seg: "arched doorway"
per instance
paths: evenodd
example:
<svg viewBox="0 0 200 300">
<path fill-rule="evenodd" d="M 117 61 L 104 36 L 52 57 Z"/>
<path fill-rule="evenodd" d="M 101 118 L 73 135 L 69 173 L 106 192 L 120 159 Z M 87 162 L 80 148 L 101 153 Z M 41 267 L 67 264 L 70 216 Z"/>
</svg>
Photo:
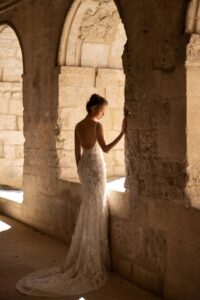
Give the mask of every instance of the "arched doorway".
<svg viewBox="0 0 200 300">
<path fill-rule="evenodd" d="M 125 77 L 121 59 L 126 41 L 126 34 L 116 6 L 113 0 L 104 2 L 87 0 L 88 1 L 75 0 L 65 22 L 61 39 L 58 60 L 60 68 L 59 81 L 59 96 L 58 123 L 60 131 L 57 141 L 57 150 L 59 161 L 59 179 L 68 180 L 78 180 L 75 162 L 74 151 L 74 128 L 77 122 L 85 116 L 85 106 L 91 94 L 97 93 L 108 99 L 109 103 L 109 109 L 107 114 L 103 121 L 105 129 L 105 137 L 107 142 L 112 141 L 119 133 L 123 116 Z M 107 174 L 109 178 L 115 178 L 124 177 L 125 173 L 124 158 L 124 140 L 122 139 L 119 144 L 115 146 L 111 152 L 105 155 L 105 159 L 107 164 Z"/>
<path fill-rule="evenodd" d="M 1 196 L 9 199 L 8 192 L 5 192 L 15 188 L 22 189 L 23 183 L 23 173 L 24 153 L 23 116 L 23 106 L 22 83 L 23 66 L 22 59 L 22 51 L 16 34 L 12 28 L 6 24 L 0 26 L 0 170 L 1 168 L 0 177 Z M 13 198 L 13 200 L 16 198 L 20 201 L 18 196 Z"/>
</svg>

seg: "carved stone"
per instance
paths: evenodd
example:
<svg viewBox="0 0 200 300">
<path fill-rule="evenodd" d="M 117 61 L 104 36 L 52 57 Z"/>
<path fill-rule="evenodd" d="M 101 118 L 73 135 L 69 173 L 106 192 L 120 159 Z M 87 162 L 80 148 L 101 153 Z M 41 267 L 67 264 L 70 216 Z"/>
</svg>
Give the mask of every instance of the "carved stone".
<svg viewBox="0 0 200 300">
<path fill-rule="evenodd" d="M 192 63 L 199 63 L 200 65 L 200 35 L 198 34 L 193 34 L 187 48 L 187 62 Z"/>
</svg>

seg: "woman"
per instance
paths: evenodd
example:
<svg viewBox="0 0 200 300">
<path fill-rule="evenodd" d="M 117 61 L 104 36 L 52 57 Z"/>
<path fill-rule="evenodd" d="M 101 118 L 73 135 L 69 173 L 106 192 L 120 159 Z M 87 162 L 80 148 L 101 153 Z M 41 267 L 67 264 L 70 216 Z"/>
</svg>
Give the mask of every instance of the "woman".
<svg viewBox="0 0 200 300">
<path fill-rule="evenodd" d="M 106 200 L 106 168 L 102 150 L 106 152 L 110 151 L 119 141 L 125 133 L 126 124 L 125 119 L 123 120 L 121 132 L 112 143 L 106 144 L 104 138 L 103 127 L 99 120 L 104 116 L 108 103 L 104 98 L 96 94 L 93 94 L 87 104 L 86 107 L 88 113 L 86 117 L 75 126 L 75 155 L 78 173 L 82 186 L 82 200 L 76 225 L 71 244 L 65 260 L 62 265 L 51 267 L 36 271 L 20 279 L 16 286 L 19 291 L 26 294 L 38 296 L 60 297 L 67 295 L 78 295 L 98 289 L 105 284 L 108 278 L 110 267 L 107 234 L 107 220 L 108 208 Z M 81 146 L 84 150 L 81 156 Z"/>
</svg>

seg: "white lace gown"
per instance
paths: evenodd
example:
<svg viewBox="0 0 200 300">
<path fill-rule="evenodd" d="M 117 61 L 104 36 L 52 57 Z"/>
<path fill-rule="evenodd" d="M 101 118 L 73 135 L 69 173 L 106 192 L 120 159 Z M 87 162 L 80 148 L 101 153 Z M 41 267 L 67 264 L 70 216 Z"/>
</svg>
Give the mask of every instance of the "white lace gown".
<svg viewBox="0 0 200 300">
<path fill-rule="evenodd" d="M 76 225 L 71 244 L 65 260 L 61 265 L 40 269 L 23 277 L 17 282 L 16 287 L 19 291 L 25 294 L 37 296 L 41 296 L 58 297 L 70 295 L 78 295 L 98 289 L 104 285 L 109 277 L 110 263 L 108 246 L 107 231 L 108 207 L 106 195 L 106 167 L 102 150 L 96 140 L 95 145 L 90 149 L 84 149 L 78 164 L 78 172 L 82 187 L 82 200 Z"/>
</svg>

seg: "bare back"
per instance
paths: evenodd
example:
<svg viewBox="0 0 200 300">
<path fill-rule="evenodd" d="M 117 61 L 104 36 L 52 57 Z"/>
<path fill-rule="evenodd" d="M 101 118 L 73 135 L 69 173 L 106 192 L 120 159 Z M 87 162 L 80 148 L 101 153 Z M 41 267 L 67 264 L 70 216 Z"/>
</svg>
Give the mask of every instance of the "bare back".
<svg viewBox="0 0 200 300">
<path fill-rule="evenodd" d="M 76 126 L 76 130 L 81 146 L 85 149 L 90 149 L 93 147 L 97 140 L 96 130 L 97 124 L 99 122 L 89 122 L 85 120 L 81 120 Z"/>
</svg>

